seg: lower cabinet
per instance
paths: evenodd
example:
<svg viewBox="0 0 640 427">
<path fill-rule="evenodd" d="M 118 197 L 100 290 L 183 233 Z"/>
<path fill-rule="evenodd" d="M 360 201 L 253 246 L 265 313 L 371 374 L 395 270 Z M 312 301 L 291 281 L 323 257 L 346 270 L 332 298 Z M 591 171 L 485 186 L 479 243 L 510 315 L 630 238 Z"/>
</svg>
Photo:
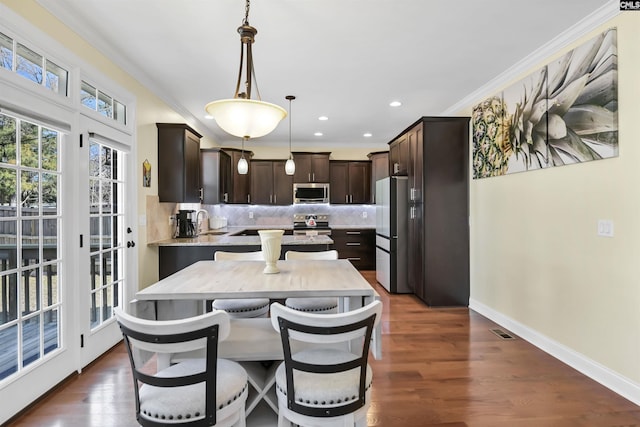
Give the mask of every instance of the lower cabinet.
<svg viewBox="0 0 640 427">
<path fill-rule="evenodd" d="M 198 261 L 205 260 L 213 260 L 215 251 L 240 252 L 260 251 L 262 246 L 258 245 L 220 246 L 202 246 L 198 245 L 184 246 L 159 246 L 159 279 L 162 279 Z M 330 249 L 328 244 L 319 244 L 317 245 L 282 245 L 281 255 L 280 259 L 284 259 L 284 255 L 288 250 L 299 251 L 322 251 Z"/>
<path fill-rule="evenodd" d="M 331 239 L 335 241 L 331 248 L 338 251 L 338 255 L 340 259 L 348 259 L 359 270 L 375 270 L 375 229 L 332 229 Z"/>
</svg>

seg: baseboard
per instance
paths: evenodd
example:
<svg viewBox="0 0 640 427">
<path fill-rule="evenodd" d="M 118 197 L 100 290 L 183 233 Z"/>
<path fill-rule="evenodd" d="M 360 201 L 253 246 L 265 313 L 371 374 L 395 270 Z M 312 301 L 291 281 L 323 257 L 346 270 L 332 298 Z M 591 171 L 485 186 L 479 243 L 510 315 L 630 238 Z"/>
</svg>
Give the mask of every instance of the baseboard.
<svg viewBox="0 0 640 427">
<path fill-rule="evenodd" d="M 473 299 L 469 300 L 469 308 L 486 317 L 559 360 L 632 402 L 640 407 L 640 385 L 599 363 L 555 341 L 533 329 Z"/>
</svg>

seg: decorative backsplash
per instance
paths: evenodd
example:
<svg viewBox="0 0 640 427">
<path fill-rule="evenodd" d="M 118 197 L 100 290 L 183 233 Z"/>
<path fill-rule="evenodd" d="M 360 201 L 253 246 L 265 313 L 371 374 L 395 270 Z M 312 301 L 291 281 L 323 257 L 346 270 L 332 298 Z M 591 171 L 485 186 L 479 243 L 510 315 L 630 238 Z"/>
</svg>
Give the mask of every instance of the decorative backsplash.
<svg viewBox="0 0 640 427">
<path fill-rule="evenodd" d="M 163 203 L 159 202 L 158 196 L 147 196 L 146 216 L 147 222 L 147 242 L 149 243 L 172 238 L 176 227 L 169 221 L 169 217 L 176 213 L 178 209 L 187 209 L 194 210 L 203 209 L 207 211 L 210 217 L 222 217 L 227 218 L 227 226 L 267 226 L 272 227 L 293 226 L 293 215 L 297 213 L 312 214 L 330 214 L 330 226 L 375 227 L 375 205 L 299 205 L 277 206 L 253 205 L 210 205 Z"/>
</svg>

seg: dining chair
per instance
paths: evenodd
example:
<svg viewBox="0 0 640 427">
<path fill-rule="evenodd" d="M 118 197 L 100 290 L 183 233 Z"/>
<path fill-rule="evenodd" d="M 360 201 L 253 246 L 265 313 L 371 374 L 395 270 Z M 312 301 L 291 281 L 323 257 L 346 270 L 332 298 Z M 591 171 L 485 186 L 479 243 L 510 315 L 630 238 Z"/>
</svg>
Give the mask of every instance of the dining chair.
<svg viewBox="0 0 640 427">
<path fill-rule="evenodd" d="M 306 312 L 329 313 L 333 313 L 337 312 L 338 306 L 338 298 L 334 297 L 299 297 L 295 298 L 288 298 L 284 301 L 286 306 L 293 309 Z M 335 250 L 328 250 L 326 251 L 300 252 L 298 251 L 287 251 L 285 254 L 285 260 L 338 260 L 338 252 Z"/>
<path fill-rule="evenodd" d="M 212 306 L 213 309 L 226 311 L 232 318 L 244 318 L 267 317 L 269 310 L 270 299 L 266 298 L 239 298 L 237 299 L 217 299 L 213 301 Z M 262 251 L 236 253 L 234 252 L 216 251 L 214 254 L 214 261 L 231 260 L 243 261 L 260 260 L 264 260 Z"/>
<path fill-rule="evenodd" d="M 276 370 L 276 392 L 278 400 L 278 427 L 284 427 L 293 424 L 308 426 L 365 426 L 367 412 L 370 405 L 371 386 L 373 375 L 368 360 L 372 331 L 380 320 L 383 304 L 379 301 L 374 301 L 366 306 L 352 311 L 335 314 L 317 314 L 297 311 L 275 302 L 271 307 L 271 324 L 280 334 L 283 350 L 284 360 Z"/>
<path fill-rule="evenodd" d="M 248 394 L 248 374 L 238 362 L 217 358 L 218 343 L 228 336 L 230 329 L 229 315 L 222 311 L 215 311 L 184 319 L 163 321 L 140 319 L 115 308 L 115 315 L 121 329 L 129 358 L 133 377 L 137 420 L 143 427 L 168 425 L 197 427 L 204 426 L 229 427 L 234 426 L 245 427 L 245 405 Z M 205 358 L 187 358 L 179 359 L 180 353 L 204 350 Z M 170 354 L 177 363 L 163 367 L 159 360 Z M 157 367 L 152 366 L 155 359 Z"/>
</svg>

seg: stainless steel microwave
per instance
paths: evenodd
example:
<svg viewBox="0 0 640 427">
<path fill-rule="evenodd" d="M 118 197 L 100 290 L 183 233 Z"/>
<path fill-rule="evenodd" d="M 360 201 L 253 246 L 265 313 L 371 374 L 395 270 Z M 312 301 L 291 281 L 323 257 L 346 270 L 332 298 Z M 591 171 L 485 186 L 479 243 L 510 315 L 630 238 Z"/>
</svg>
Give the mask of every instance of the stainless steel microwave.
<svg viewBox="0 0 640 427">
<path fill-rule="evenodd" d="M 294 183 L 293 186 L 294 199 L 293 197 L 294 204 L 316 204 L 329 203 L 329 183 Z"/>
</svg>

